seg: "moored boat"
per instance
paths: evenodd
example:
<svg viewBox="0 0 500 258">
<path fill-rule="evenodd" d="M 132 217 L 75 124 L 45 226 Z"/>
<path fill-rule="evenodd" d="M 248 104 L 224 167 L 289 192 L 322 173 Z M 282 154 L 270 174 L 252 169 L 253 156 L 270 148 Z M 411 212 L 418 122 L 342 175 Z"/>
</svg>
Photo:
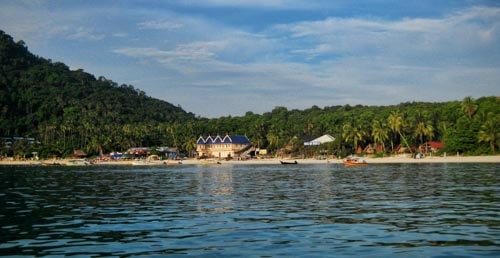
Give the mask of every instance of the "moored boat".
<svg viewBox="0 0 500 258">
<path fill-rule="evenodd" d="M 298 164 L 298 162 L 296 161 L 290 162 L 292 161 L 281 161 L 279 162 L 283 165 L 291 165 Z"/>
<path fill-rule="evenodd" d="M 72 160 L 68 160 L 65 164 L 67 166 L 85 166 L 90 165 L 92 164 L 88 161 L 84 159 L 70 159 Z"/>
<path fill-rule="evenodd" d="M 213 159 L 207 159 L 203 160 L 198 164 L 203 165 L 221 165 L 221 162 L 217 160 Z"/>
<path fill-rule="evenodd" d="M 42 161 L 40 164 L 43 166 L 61 166 L 66 164 L 56 161 Z"/>
<path fill-rule="evenodd" d="M 169 160 L 167 161 L 162 162 L 164 163 L 164 165 L 172 166 L 173 165 L 181 165 L 183 164 L 182 161 Z"/>
<path fill-rule="evenodd" d="M 361 166 L 368 165 L 368 164 L 364 158 L 358 157 L 348 156 L 343 162 L 344 165 L 347 166 Z"/>
</svg>

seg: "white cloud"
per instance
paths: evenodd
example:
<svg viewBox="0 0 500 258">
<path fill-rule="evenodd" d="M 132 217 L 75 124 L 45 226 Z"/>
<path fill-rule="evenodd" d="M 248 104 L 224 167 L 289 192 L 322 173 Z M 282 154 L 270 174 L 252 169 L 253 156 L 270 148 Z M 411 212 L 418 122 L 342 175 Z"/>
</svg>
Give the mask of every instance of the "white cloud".
<svg viewBox="0 0 500 258">
<path fill-rule="evenodd" d="M 98 41 L 103 40 L 106 36 L 103 34 L 95 32 L 95 30 L 90 28 L 79 27 L 77 28 L 76 28 L 74 32 L 73 32 L 67 36 L 70 39 L 83 40 L 94 41 Z"/>
<path fill-rule="evenodd" d="M 312 8 L 318 5 L 311 2 L 312 1 L 302 0 L 206 0 L 202 1 L 192 0 L 184 0 L 180 2 L 181 4 L 199 6 L 222 7 L 230 7 L 253 8 L 262 8 L 285 9 L 291 9 Z"/>
<path fill-rule="evenodd" d="M 182 23 L 165 21 L 153 20 L 151 21 L 146 21 L 139 23 L 138 24 L 139 28 L 144 29 L 167 30 L 178 29 L 183 27 L 184 26 Z"/>
<path fill-rule="evenodd" d="M 500 8 L 477 7 L 446 13 L 440 17 L 424 18 L 415 17 L 384 19 L 368 16 L 331 17 L 276 25 L 263 22 L 256 28 L 236 25 L 200 12 L 205 8 L 211 11 L 221 7 L 233 7 L 248 10 L 263 9 L 288 10 L 289 6 L 308 8 L 308 1 L 239 1 L 210 0 L 172 2 L 184 10 L 176 14 L 174 9 L 144 8 L 137 10 L 114 6 L 112 11 L 105 8 L 59 9 L 49 12 L 38 6 L 10 4 L 0 7 L 0 22 L 7 33 L 13 33 L 16 38 L 25 40 L 30 48 L 42 39 L 47 42 L 46 49 L 75 61 L 67 65 L 77 68 L 76 64 L 87 64 L 85 71 L 96 71 L 108 78 L 125 83 L 133 83 L 151 95 L 181 105 L 190 111 L 203 116 L 216 116 L 224 114 L 243 114 L 247 111 L 262 112 L 269 111 L 275 106 L 294 108 L 343 104 L 393 104 L 414 100 L 441 100 L 460 99 L 467 95 L 477 96 L 496 94 L 500 75 Z M 193 91 L 212 100 L 209 106 L 193 99 Z M 100 58 L 90 58 L 70 49 L 76 45 Z M 189 6 L 197 6 L 197 12 L 189 13 Z"/>
</svg>

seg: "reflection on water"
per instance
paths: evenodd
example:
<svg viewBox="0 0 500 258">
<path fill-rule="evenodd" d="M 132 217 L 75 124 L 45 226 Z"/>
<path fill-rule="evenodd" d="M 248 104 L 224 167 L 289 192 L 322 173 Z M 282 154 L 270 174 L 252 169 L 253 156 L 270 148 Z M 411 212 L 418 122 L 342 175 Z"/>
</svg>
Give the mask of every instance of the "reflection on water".
<svg viewBox="0 0 500 258">
<path fill-rule="evenodd" d="M 71 168 L 29 167 L 0 167 L 0 231 L 0 255 L 123 255 L 146 256 L 174 254 L 213 256 L 344 256 L 404 256 L 425 257 L 436 256 L 500 256 L 500 221 L 497 217 L 500 210 L 500 164 L 432 164 L 378 165 L 348 168 L 334 164 L 325 165 L 267 166 L 195 166 L 134 168 L 130 167 L 93 167 Z"/>
</svg>

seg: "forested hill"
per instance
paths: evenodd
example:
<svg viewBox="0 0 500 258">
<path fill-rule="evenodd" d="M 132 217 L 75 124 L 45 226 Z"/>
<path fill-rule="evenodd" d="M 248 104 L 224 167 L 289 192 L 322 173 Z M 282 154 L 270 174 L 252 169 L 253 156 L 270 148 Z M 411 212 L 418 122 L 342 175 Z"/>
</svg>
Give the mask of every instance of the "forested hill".
<svg viewBox="0 0 500 258">
<path fill-rule="evenodd" d="M 201 135 L 233 134 L 246 135 L 257 148 L 267 149 L 272 156 L 282 152 L 288 155 L 310 154 L 321 149 L 304 149 L 303 142 L 325 134 L 333 135 L 336 140 L 320 148 L 326 148 L 329 154 L 346 155 L 369 146 L 378 146 L 377 154 L 394 153 L 398 146 L 406 146 L 407 151 L 429 141 L 440 141 L 444 143 L 443 152 L 473 154 L 495 154 L 500 148 L 500 97 L 492 96 L 475 99 L 466 96 L 461 100 L 439 103 L 413 102 L 390 106 L 333 106 L 321 108 L 316 106 L 303 110 L 289 110 L 285 107 L 278 107 L 261 115 L 249 112 L 240 117 L 200 118 L 168 103 L 146 96 L 144 92 L 129 85 L 119 85 L 103 77 L 97 78 L 81 70 L 71 71 L 65 64 L 38 57 L 30 53 L 22 41 L 17 42 L 0 30 L 0 138 L 0 156 L 28 156 L 33 152 L 38 152 L 42 157 L 71 155 L 76 148 L 95 156 L 98 152 L 124 151 L 131 147 L 150 146 L 173 146 L 185 153 L 192 153 L 196 148 L 196 139 Z M 37 144 L 28 143 L 26 137 L 36 138 Z M 21 140 L 13 139 L 15 135 L 26 138 Z"/>
<path fill-rule="evenodd" d="M 72 130 L 93 130 L 85 127 L 102 128 L 107 127 L 111 130 L 116 130 L 126 125 L 153 124 L 184 121 L 194 119 L 194 114 L 186 112 L 182 109 L 166 102 L 146 96 L 144 92 L 129 85 L 120 85 L 103 77 L 96 78 L 92 75 L 81 70 L 72 71 L 65 64 L 38 57 L 30 53 L 22 41 L 14 42 L 12 37 L 0 30 L 0 136 L 27 136 L 43 135 L 42 131 L 62 126 Z"/>
</svg>

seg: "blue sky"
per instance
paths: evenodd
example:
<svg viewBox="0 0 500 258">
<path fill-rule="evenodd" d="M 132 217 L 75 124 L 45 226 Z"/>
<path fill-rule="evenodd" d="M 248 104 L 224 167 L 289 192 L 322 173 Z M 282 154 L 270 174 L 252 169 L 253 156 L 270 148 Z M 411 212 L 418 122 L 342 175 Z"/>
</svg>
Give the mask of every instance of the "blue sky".
<svg viewBox="0 0 500 258">
<path fill-rule="evenodd" d="M 315 105 L 320 107 L 338 105 L 390 105 L 410 101 L 437 101 L 460 100 L 467 96 L 474 97 L 500 95 L 500 1 L 441 1 L 409 0 L 404 1 L 264 0 L 105 1 L 88 1 L 0 0 L 0 28 L 18 40 L 24 40 L 32 52 L 40 56 L 65 63 L 72 69 L 82 69 L 98 77 L 103 76 L 120 84 L 130 84 L 144 91 L 150 96 L 164 100 L 202 117 L 239 116 L 248 111 L 259 113 L 270 111 L 278 105 L 290 109 L 304 109 Z"/>
</svg>

